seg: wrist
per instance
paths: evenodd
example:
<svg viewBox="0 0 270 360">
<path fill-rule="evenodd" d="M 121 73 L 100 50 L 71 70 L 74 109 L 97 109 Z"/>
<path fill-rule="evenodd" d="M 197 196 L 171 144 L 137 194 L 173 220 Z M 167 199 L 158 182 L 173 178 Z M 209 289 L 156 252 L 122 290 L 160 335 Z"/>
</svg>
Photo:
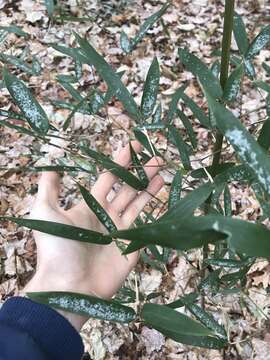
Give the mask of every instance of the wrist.
<svg viewBox="0 0 270 360">
<path fill-rule="evenodd" d="M 21 296 L 27 297 L 27 293 L 33 292 L 62 291 L 84 293 L 86 293 L 85 288 L 82 284 L 78 283 L 74 287 L 74 282 L 60 279 L 56 277 L 52 279 L 48 276 L 44 276 L 38 271 L 31 280 L 27 284 L 23 290 L 20 293 Z M 89 318 L 84 316 L 75 314 L 67 311 L 54 308 L 54 310 L 68 320 L 75 329 L 79 332 L 84 324 Z"/>
</svg>

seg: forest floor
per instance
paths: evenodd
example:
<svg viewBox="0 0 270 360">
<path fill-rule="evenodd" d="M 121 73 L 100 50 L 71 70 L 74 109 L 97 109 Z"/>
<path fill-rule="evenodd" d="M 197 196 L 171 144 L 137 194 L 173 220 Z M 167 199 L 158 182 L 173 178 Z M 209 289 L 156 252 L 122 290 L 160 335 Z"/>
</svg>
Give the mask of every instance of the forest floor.
<svg viewBox="0 0 270 360">
<path fill-rule="evenodd" d="M 68 0 L 62 2 L 69 16 L 76 16 L 81 21 L 49 21 L 43 1 L 22 0 L 16 1 L 0 0 L 0 26 L 15 24 L 32 36 L 27 40 L 10 33 L 6 41 L 0 45 L 0 50 L 16 56 L 25 51 L 26 57 L 35 55 L 42 65 L 42 73 L 38 76 L 20 75 L 29 85 L 55 126 L 59 127 L 68 116 L 70 110 L 54 107 L 50 100 L 70 100 L 69 95 L 55 79 L 58 74 L 70 74 L 74 69 L 73 61 L 50 47 L 50 43 L 70 46 L 74 44 L 74 31 L 87 36 L 93 45 L 115 69 L 125 71 L 123 80 L 138 102 L 140 98 L 144 79 L 154 56 L 158 57 L 161 68 L 161 91 L 164 109 L 171 95 L 185 81 L 190 81 L 186 93 L 201 106 L 205 106 L 199 86 L 191 74 L 183 69 L 177 57 L 178 46 L 184 46 L 208 63 L 213 62 L 212 50 L 220 48 L 222 32 L 223 1 L 204 0 L 175 0 L 163 17 L 163 25 L 160 21 L 153 27 L 130 55 L 124 55 L 119 43 L 122 29 L 132 38 L 145 18 L 158 10 L 165 1 L 121 0 Z M 270 359 L 269 306 L 270 265 L 268 261 L 258 260 L 249 272 L 247 282 L 248 294 L 221 295 L 214 302 L 206 300 L 206 306 L 229 329 L 231 346 L 223 351 L 201 349 L 176 343 L 156 331 L 138 323 L 128 326 L 93 320 L 89 320 L 81 332 L 86 350 L 94 360 L 113 359 L 192 359 L 248 359 L 265 360 Z M 40 144 L 30 136 L 20 134 L 15 130 L 0 126 L 0 215 L 27 216 L 33 204 L 37 188 L 38 173 L 13 171 L 14 167 L 28 167 L 35 161 L 35 165 L 48 165 L 65 156 L 65 140 L 55 139 L 54 144 L 59 147 Z M 141 260 L 126 282 L 132 287 L 136 283 L 142 293 L 162 292 L 156 301 L 166 303 L 181 297 L 183 288 L 186 294 L 196 288 L 196 274 L 202 258 L 202 250 L 195 250 L 188 253 L 188 259 L 174 252 L 168 264 L 160 269 L 154 269 Z M 0 231 L 0 294 L 1 302 L 18 292 L 32 276 L 36 262 L 35 246 L 31 231 L 6 221 Z M 75 142 L 86 138 L 93 147 L 107 154 L 113 154 L 130 139 L 132 121 L 123 113 L 121 104 L 116 100 L 108 105 L 107 116 L 97 117 L 76 113 L 67 134 Z M 266 24 L 270 14 L 270 6 L 268 0 L 244 1 L 238 0 L 237 10 L 243 17 L 251 39 L 258 33 L 259 25 Z M 233 213 L 245 220 L 255 220 L 261 211 L 259 205 L 250 188 L 235 183 L 231 187 Z M 212 138 L 208 131 L 194 121 L 194 127 L 198 141 L 198 150 L 192 159 L 193 169 L 211 164 Z M 264 111 L 249 112 L 263 105 L 262 97 L 251 87 L 241 97 L 242 111 L 249 113 L 245 120 L 250 129 L 256 131 L 256 126 L 265 115 Z M 66 208 L 77 202 L 79 197 L 76 185 L 72 178 L 66 174 L 63 180 L 60 203 Z M 161 132 L 155 132 L 151 138 L 157 149 L 166 152 L 169 159 L 177 159 L 177 151 L 167 146 L 166 139 Z M 84 73 L 78 88 L 83 91 L 87 86 L 97 83 L 96 75 L 89 66 L 83 66 Z M 172 178 L 171 172 L 162 171 L 166 185 L 159 195 L 161 201 L 166 202 Z M 5 89 L 0 89 L 0 104 L 2 109 L 15 110 Z M 263 50 L 255 60 L 259 70 L 262 62 L 270 59 L 270 50 Z M 224 150 L 224 158 L 231 157 L 232 151 L 229 147 Z M 86 174 L 78 174 L 81 180 L 87 182 Z M 88 16 L 95 19 L 91 21 L 81 19 Z M 237 50 L 233 40 L 232 50 Z"/>
</svg>

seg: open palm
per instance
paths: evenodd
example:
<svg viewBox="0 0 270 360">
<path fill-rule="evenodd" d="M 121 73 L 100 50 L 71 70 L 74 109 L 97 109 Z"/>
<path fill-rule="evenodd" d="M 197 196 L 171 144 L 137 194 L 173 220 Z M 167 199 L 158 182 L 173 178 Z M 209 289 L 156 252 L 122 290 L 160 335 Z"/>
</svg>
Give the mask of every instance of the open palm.
<svg viewBox="0 0 270 360">
<path fill-rule="evenodd" d="M 127 256 L 122 255 L 115 243 L 107 245 L 96 245 L 70 240 L 38 232 L 34 232 L 37 249 L 37 269 L 36 274 L 24 291 L 71 291 L 91 294 L 104 298 L 111 298 L 121 286 L 127 276 L 137 262 L 139 253 L 133 253 Z M 159 158 L 152 158 L 146 165 L 145 170 L 150 180 L 147 190 L 139 193 L 128 185 L 123 185 L 110 202 L 107 198 L 118 178 L 108 172 L 101 174 L 90 192 L 103 207 L 114 222 L 118 229 L 128 228 L 151 198 L 163 187 L 163 179 L 158 173 L 163 161 Z M 37 198 L 30 216 L 32 218 L 68 224 L 105 233 L 105 229 L 83 200 L 72 208 L 66 211 L 61 208 L 58 202 L 60 182 L 59 174 L 52 172 L 45 172 L 40 178 Z M 127 168 L 131 161 L 129 146 L 125 146 L 114 161 Z M 132 145 L 136 152 L 142 151 L 139 142 L 133 142 Z"/>
</svg>

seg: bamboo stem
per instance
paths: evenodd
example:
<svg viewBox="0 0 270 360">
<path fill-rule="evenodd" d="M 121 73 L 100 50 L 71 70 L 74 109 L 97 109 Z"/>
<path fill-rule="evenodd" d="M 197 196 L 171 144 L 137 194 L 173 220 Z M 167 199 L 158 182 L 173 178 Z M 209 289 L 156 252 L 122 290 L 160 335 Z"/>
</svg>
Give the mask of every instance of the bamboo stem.
<svg viewBox="0 0 270 360">
<path fill-rule="evenodd" d="M 226 82 L 228 78 L 229 65 L 230 61 L 230 53 L 231 41 L 233 26 L 233 18 L 234 14 L 235 0 L 225 0 L 225 9 L 223 30 L 222 47 L 221 64 L 220 83 L 222 88 L 224 90 Z M 216 141 L 214 147 L 214 155 L 212 164 L 214 173 L 215 176 L 215 170 L 220 161 L 221 152 L 223 141 L 223 135 L 218 132 L 216 137 Z"/>
</svg>

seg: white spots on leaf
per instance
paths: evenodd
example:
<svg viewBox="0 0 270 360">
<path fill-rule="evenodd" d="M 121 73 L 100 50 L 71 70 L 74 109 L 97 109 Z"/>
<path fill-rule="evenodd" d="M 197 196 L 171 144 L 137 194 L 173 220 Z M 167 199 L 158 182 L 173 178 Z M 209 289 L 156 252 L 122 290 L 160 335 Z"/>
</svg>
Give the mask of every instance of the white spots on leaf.
<svg viewBox="0 0 270 360">
<path fill-rule="evenodd" d="M 23 111 L 25 116 L 29 121 L 32 124 L 37 128 L 39 129 L 43 129 L 47 127 L 47 122 L 46 115 L 41 113 L 41 110 L 37 108 L 37 106 L 33 100 L 30 96 L 27 89 L 24 84 L 19 81 L 13 81 L 10 86 L 11 89 L 13 93 L 13 96 L 18 105 L 22 110 Z M 45 126 L 44 120 L 46 121 L 46 125 Z"/>
<path fill-rule="evenodd" d="M 258 154 L 252 149 L 251 145 L 243 131 L 236 128 L 225 131 L 225 135 L 232 144 L 237 147 L 238 155 L 239 153 L 240 158 L 246 162 L 250 168 L 252 168 L 256 174 L 258 179 L 267 191 L 270 194 L 270 171 L 264 166 L 261 163 L 258 159 Z"/>
<path fill-rule="evenodd" d="M 111 321 L 127 322 L 132 320 L 134 318 L 134 314 L 132 310 L 128 311 L 130 309 L 121 308 L 121 306 L 100 301 L 101 302 L 92 302 L 84 298 L 73 296 L 60 296 L 50 297 L 48 300 L 49 305 L 54 306 L 58 306 L 62 309 L 68 310 L 75 313 L 83 313 L 93 317 Z"/>
</svg>

